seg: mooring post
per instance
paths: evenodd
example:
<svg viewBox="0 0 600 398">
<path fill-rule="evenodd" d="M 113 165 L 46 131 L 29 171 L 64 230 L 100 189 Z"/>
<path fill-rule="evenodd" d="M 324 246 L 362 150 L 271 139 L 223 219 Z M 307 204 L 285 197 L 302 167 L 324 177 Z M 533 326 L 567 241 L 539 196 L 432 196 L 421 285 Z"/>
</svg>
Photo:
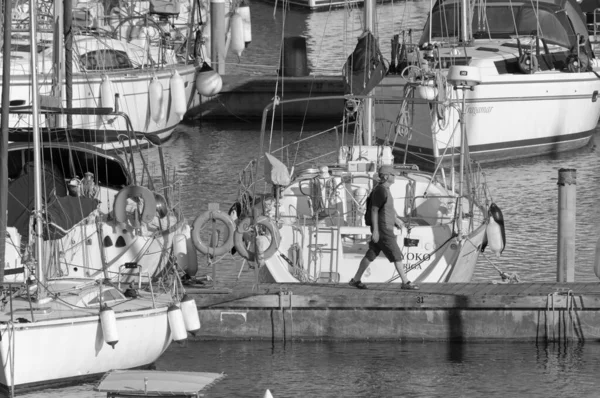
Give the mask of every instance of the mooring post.
<svg viewBox="0 0 600 398">
<path fill-rule="evenodd" d="M 558 203 L 558 229 L 557 262 L 557 282 L 574 282 L 575 242 L 576 218 L 575 220 L 576 206 L 576 169 L 560 169 L 557 184 L 559 188 Z"/>
<path fill-rule="evenodd" d="M 225 0 L 211 0 L 211 6 L 210 10 L 211 14 L 211 53 L 210 55 L 212 68 L 222 75 L 225 73 L 225 62 L 226 54 L 224 53 L 225 49 Z"/>
</svg>

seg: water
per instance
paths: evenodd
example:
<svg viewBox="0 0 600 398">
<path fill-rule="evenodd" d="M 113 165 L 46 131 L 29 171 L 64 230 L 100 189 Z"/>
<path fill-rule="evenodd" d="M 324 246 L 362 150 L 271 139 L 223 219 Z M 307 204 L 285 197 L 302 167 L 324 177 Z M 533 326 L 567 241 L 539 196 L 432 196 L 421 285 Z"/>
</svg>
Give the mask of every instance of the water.
<svg viewBox="0 0 600 398">
<path fill-rule="evenodd" d="M 285 345 L 281 342 L 255 341 L 211 342 L 189 341 L 184 348 L 174 344 L 156 363 L 157 369 L 214 372 L 224 372 L 227 376 L 206 392 L 206 397 L 262 397 L 267 388 L 276 397 L 509 397 L 513 396 L 542 397 L 597 397 L 597 375 L 600 370 L 600 345 L 595 342 L 569 346 L 498 342 L 459 344 L 436 342 L 296 342 Z M 600 193 L 600 153 L 593 142 L 600 142 L 600 131 L 596 131 L 592 144 L 574 152 L 484 166 L 486 177 L 495 201 L 502 209 L 506 223 L 507 247 L 500 259 L 489 258 L 500 270 L 518 273 L 522 281 L 554 281 L 556 266 L 558 171 L 561 167 L 577 169 L 576 281 L 598 281 L 593 271 L 595 245 L 599 235 L 600 215 L 597 204 Z M 183 182 L 184 213 L 191 220 L 207 209 L 208 203 L 219 202 L 226 211 L 237 195 L 238 171 L 258 154 L 259 124 L 225 124 L 199 123 L 195 125 L 181 125 L 165 147 L 166 162 Z M 361 28 L 362 9 L 341 10 L 331 12 L 309 13 L 291 10 L 287 14 L 285 36 L 303 35 L 307 38 L 310 70 L 339 74 L 344 61 L 353 48 Z M 272 5 L 257 2 L 252 5 L 253 41 L 238 64 L 237 57 L 228 56 L 227 71 L 259 74 L 272 73 L 277 68 L 279 40 L 282 36 L 282 15 L 280 9 L 274 18 Z M 378 10 L 382 52 L 388 57 L 391 33 L 407 22 L 417 29 L 421 26 L 429 3 L 421 1 L 381 5 Z M 94 383 L 49 390 L 22 395 L 26 397 L 102 397 L 106 395 L 92 392 Z M 220 280 L 235 280 L 241 264 L 239 258 L 224 258 L 219 265 Z M 485 258 L 481 258 L 474 279 L 480 282 L 499 280 L 497 271 Z M 286 126 L 286 139 L 298 135 L 299 126 Z M 408 19 L 409 11 L 420 11 L 420 17 Z M 250 278 L 251 272 L 242 269 L 241 278 Z M 334 145 L 333 136 L 319 145 Z M 200 272 L 210 273 L 210 269 L 201 267 Z M 305 135 L 315 128 L 306 127 Z"/>
<path fill-rule="evenodd" d="M 474 397 L 502 398 L 509 397 L 597 397 L 597 373 L 600 369 L 600 345 L 594 344 L 561 346 L 503 342 L 455 344 L 438 342 L 412 343 L 392 342 L 306 342 L 289 344 L 264 342 L 209 342 L 189 341 L 185 347 L 174 345 L 156 362 L 157 369 L 225 373 L 225 378 L 206 391 L 205 397 L 262 397 L 268 388 L 275 398 L 292 397 L 415 397 L 438 397 L 451 398 Z M 103 393 L 93 392 L 93 383 L 75 387 L 50 390 L 23 396 L 52 398 L 75 397 L 105 397 Z"/>
</svg>

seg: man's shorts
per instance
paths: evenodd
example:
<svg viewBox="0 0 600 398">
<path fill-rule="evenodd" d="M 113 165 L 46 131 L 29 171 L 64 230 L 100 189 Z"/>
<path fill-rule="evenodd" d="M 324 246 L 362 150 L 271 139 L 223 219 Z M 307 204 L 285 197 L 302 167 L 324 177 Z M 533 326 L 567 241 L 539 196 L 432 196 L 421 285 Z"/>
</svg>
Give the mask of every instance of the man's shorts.
<svg viewBox="0 0 600 398">
<path fill-rule="evenodd" d="M 369 242 L 369 248 L 366 254 L 366 258 L 370 261 L 374 261 L 377 256 L 382 252 L 390 262 L 395 262 L 403 260 L 403 255 L 399 246 L 397 242 L 397 237 L 393 233 L 393 231 L 380 231 L 379 236 L 379 241 L 376 243 L 371 240 Z"/>
</svg>

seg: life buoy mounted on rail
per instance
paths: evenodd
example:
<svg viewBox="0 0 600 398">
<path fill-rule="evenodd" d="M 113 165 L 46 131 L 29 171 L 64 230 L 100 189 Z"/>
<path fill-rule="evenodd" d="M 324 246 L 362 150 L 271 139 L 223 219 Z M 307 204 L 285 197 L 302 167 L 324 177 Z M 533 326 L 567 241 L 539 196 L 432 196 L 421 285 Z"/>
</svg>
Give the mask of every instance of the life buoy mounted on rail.
<svg viewBox="0 0 600 398">
<path fill-rule="evenodd" d="M 126 212 L 127 202 L 128 198 L 139 198 L 143 199 L 144 203 L 141 220 L 142 222 L 149 223 L 153 220 L 156 214 L 156 200 L 154 194 L 148 189 L 142 186 L 135 185 L 126 187 L 120 190 L 115 197 L 113 208 L 115 219 L 119 224 L 125 224 L 127 220 L 127 216 Z"/>
<path fill-rule="evenodd" d="M 256 253 L 248 249 L 247 242 L 244 237 L 247 232 L 250 232 L 253 226 L 259 226 L 265 229 L 271 236 L 270 244 L 264 253 L 264 258 L 267 259 L 271 257 L 277 250 L 281 240 L 279 230 L 270 218 L 263 216 L 258 216 L 255 221 L 250 217 L 244 218 L 238 225 L 234 234 L 234 245 L 238 253 L 244 258 L 249 261 L 256 261 Z"/>
<path fill-rule="evenodd" d="M 193 227 L 191 233 L 192 242 L 197 250 L 204 254 L 208 254 L 212 256 L 220 256 L 230 251 L 233 246 L 234 234 L 235 226 L 233 220 L 226 214 L 218 210 L 208 210 L 197 217 L 193 224 Z M 216 222 L 221 221 L 225 226 L 227 230 L 227 236 L 219 246 L 218 242 L 212 244 L 209 242 L 204 242 L 202 239 L 201 232 L 204 226 L 209 222 Z M 210 240 L 212 236 L 207 239 Z"/>
</svg>

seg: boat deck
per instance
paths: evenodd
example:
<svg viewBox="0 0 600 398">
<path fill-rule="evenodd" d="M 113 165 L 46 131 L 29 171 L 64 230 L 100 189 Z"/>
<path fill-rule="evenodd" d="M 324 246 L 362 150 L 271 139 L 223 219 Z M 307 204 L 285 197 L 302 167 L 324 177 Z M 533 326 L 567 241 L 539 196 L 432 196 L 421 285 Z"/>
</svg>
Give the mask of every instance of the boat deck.
<svg viewBox="0 0 600 398">
<path fill-rule="evenodd" d="M 199 310 L 202 327 L 198 337 L 205 339 L 362 339 L 466 340 L 497 339 L 526 340 L 587 340 L 600 338 L 600 283 L 464 283 L 422 284 L 420 290 L 401 290 L 399 284 L 369 284 L 367 290 L 360 290 L 344 284 L 261 284 L 257 287 L 247 282 L 230 284 L 213 288 L 187 287 L 187 293 L 195 298 Z"/>
</svg>

